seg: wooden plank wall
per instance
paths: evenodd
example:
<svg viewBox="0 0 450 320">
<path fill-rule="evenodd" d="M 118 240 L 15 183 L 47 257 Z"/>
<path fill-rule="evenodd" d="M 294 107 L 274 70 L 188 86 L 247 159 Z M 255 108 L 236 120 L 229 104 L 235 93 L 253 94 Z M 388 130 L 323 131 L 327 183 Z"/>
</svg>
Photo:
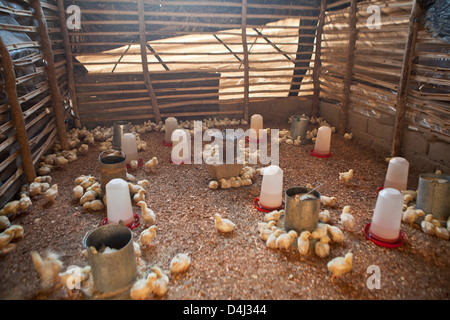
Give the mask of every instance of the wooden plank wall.
<svg viewBox="0 0 450 320">
<path fill-rule="evenodd" d="M 17 9 L 17 2 L 13 7 L 0 7 L 0 14 L 4 17 L 9 16 L 14 18 L 18 24 L 11 22 L 15 20 L 7 19 L 8 23 L 2 25 L 2 39 L 7 40 L 7 32 L 12 32 L 19 37 L 29 40 L 15 43 L 8 42 L 6 46 L 13 59 L 13 63 L 16 74 L 16 89 L 22 111 L 31 152 L 33 165 L 38 165 L 41 156 L 53 145 L 57 137 L 56 126 L 48 81 L 45 67 L 43 63 L 43 51 L 40 45 L 40 39 L 34 16 L 34 12 L 31 6 L 26 5 L 21 9 Z M 23 184 L 27 182 L 23 173 L 23 167 L 21 163 L 21 151 L 16 137 L 14 123 L 6 95 L 2 95 L 0 103 L 0 206 L 2 206 L 14 196 Z M 54 56 L 58 85 L 66 105 L 68 105 L 67 80 L 64 54 L 57 15 L 56 1 L 49 1 L 42 1 L 42 7 L 48 27 Z M 17 49 L 24 49 L 22 56 L 17 56 Z M 65 111 L 65 118 L 69 119 L 70 107 Z M 4 90 L 3 76 L 0 87 Z"/>
<path fill-rule="evenodd" d="M 405 51 L 405 45 L 408 34 L 408 26 L 412 5 L 412 1 L 358 1 L 357 14 L 357 33 L 352 80 L 349 97 L 349 112 L 354 112 L 377 118 L 382 116 L 395 118 L 397 95 Z M 450 84 L 449 62 L 450 54 L 448 44 L 442 40 L 434 38 L 422 27 L 417 38 L 407 97 L 406 121 L 407 125 L 421 131 L 430 133 L 445 141 L 450 141 L 450 106 L 449 102 Z M 349 38 L 349 8 L 327 13 L 322 38 L 322 66 L 320 70 L 321 100 L 341 104 L 343 100 L 343 86 Z M 373 11 L 368 10 L 369 5 L 377 5 L 381 10 L 381 25 L 379 29 L 369 28 L 367 22 Z M 350 0 L 338 2 L 350 4 Z"/>
<path fill-rule="evenodd" d="M 228 112 L 238 118 L 242 118 L 246 102 L 250 99 L 263 98 L 271 99 L 292 94 L 300 96 L 304 99 L 313 95 L 312 77 L 314 44 L 316 25 L 300 27 L 300 19 L 314 21 L 318 18 L 320 6 L 261 4 L 258 0 L 221 2 L 209 1 L 144 1 L 145 28 L 148 39 L 156 37 L 161 39 L 148 42 L 147 54 L 150 73 L 169 84 L 184 73 L 187 77 L 182 81 L 191 82 L 185 93 L 185 97 L 190 99 L 188 103 L 183 100 L 176 101 L 166 95 L 171 86 L 162 87 L 157 85 L 157 100 L 162 116 L 177 115 L 177 107 L 183 106 L 187 109 L 182 113 L 186 116 L 197 117 L 219 114 L 203 106 L 217 103 L 219 97 L 222 113 Z M 137 1 L 105 1 L 79 0 L 76 4 L 80 6 L 82 17 L 82 30 L 70 32 L 72 48 L 76 59 L 75 68 L 88 68 L 92 77 L 97 73 L 99 81 L 106 73 L 131 73 L 137 77 L 136 100 L 113 103 L 116 108 L 133 108 L 137 113 L 126 119 L 143 119 L 145 113 L 152 118 L 151 105 L 140 80 L 141 64 L 140 51 L 136 49 L 139 44 L 139 22 Z M 293 73 L 300 70 L 307 72 L 298 88 L 291 89 Z M 84 118 L 83 125 L 88 125 L 100 117 L 85 117 L 86 108 L 80 100 L 80 117 Z M 311 39 L 311 47 L 299 53 L 299 34 L 305 39 Z M 205 78 L 204 73 L 215 74 L 220 80 L 215 79 L 204 91 Z M 90 9 L 85 6 L 105 2 L 106 10 Z M 110 31 L 87 31 L 88 28 L 100 27 L 110 24 Z M 263 18 L 275 21 L 285 19 L 287 23 L 260 24 Z M 85 85 L 80 81 L 85 76 L 76 75 L 77 88 Z M 199 40 L 186 39 L 183 43 L 183 37 L 194 33 Z M 123 55 L 119 58 L 117 52 L 110 49 L 121 46 Z M 130 93 L 132 82 L 125 81 L 125 90 Z M 106 86 L 102 89 L 100 80 L 97 89 L 102 92 L 111 90 Z M 243 111 L 235 110 L 236 103 L 243 103 Z M 126 10 L 118 10 L 116 6 L 127 3 Z M 303 55 L 309 55 L 310 59 L 295 60 Z M 206 46 L 214 46 L 214 52 L 205 50 Z M 125 36 L 134 38 L 129 42 L 122 41 Z M 204 22 L 212 17 L 218 17 L 212 22 Z M 170 11 L 174 6 L 179 6 L 177 12 Z M 184 26 L 195 29 L 187 31 Z M 168 21 L 168 16 L 177 20 Z M 301 61 L 307 66 L 298 66 Z M 83 17 L 90 17 L 87 22 Z"/>
</svg>

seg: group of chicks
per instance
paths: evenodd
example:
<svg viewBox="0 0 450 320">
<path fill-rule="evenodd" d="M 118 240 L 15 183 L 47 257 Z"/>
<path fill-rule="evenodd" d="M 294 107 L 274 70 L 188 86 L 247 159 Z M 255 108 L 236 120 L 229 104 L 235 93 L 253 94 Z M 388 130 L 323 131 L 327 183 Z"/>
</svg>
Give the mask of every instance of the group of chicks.
<svg viewBox="0 0 450 320">
<path fill-rule="evenodd" d="M 323 221 L 319 223 L 316 229 L 311 232 L 306 230 L 299 234 L 294 230 L 285 232 L 283 228 L 278 228 L 276 225 L 278 221 L 284 214 L 285 210 L 275 210 L 268 213 L 264 216 L 264 222 L 259 222 L 257 228 L 260 237 L 266 244 L 267 248 L 290 250 L 296 238 L 297 240 L 297 249 L 301 257 L 306 257 L 313 247 L 316 255 L 322 258 L 328 257 L 330 253 L 330 242 L 343 243 L 344 239 L 344 234 L 338 227 L 328 224 Z M 332 275 L 332 282 L 334 277 L 344 274 L 352 269 L 352 253 L 344 258 L 338 257 L 332 260 L 328 264 L 328 268 Z"/>
<path fill-rule="evenodd" d="M 222 189 L 238 188 L 244 186 L 248 186 L 252 185 L 256 174 L 256 169 L 251 167 L 247 166 L 240 171 L 240 175 L 237 177 L 231 177 L 228 179 L 223 178 L 218 181 L 214 180 L 210 181 L 208 185 L 209 189 L 214 190 L 218 189 L 219 187 Z"/>
<path fill-rule="evenodd" d="M 450 239 L 450 216 L 446 222 L 435 219 L 432 214 L 426 214 L 423 210 L 415 208 L 414 202 L 417 196 L 417 191 L 407 190 L 403 192 L 404 201 L 403 205 L 402 222 L 411 226 L 412 227 L 416 222 L 419 223 L 420 221 L 420 227 L 423 232 L 429 235 L 439 237 L 437 238 L 448 240 Z"/>
</svg>

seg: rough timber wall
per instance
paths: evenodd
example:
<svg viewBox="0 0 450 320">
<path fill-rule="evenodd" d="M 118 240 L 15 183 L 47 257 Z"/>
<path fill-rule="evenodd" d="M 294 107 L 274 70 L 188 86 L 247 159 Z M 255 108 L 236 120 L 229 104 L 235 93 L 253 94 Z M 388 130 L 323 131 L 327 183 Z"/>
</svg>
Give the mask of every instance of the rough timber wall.
<svg viewBox="0 0 450 320">
<path fill-rule="evenodd" d="M 51 84 L 47 72 L 48 63 L 46 59 L 36 14 L 31 3 L 0 0 L 0 32 L 2 51 L 2 70 L 0 82 L 1 87 L 0 98 L 0 206 L 4 205 L 20 188 L 23 183 L 29 182 L 35 173 L 33 168 L 40 160 L 41 155 L 58 139 L 58 132 L 55 117 L 56 104 L 52 100 Z M 61 97 L 61 103 L 66 109 L 63 113 L 64 119 L 68 119 L 70 113 L 66 74 L 65 57 L 61 38 L 56 5 L 55 1 L 41 1 L 41 5 L 47 27 L 54 59 L 54 74 Z"/>
<path fill-rule="evenodd" d="M 365 144 L 383 152 L 388 156 L 392 151 L 400 81 L 405 57 L 405 47 L 408 36 L 409 24 L 413 1 L 362 1 L 357 4 L 356 15 L 357 19 L 356 28 L 357 36 L 355 45 L 348 99 L 348 117 L 345 128 L 345 132 L 353 132 L 354 137 Z M 401 154 L 414 163 L 429 170 L 450 168 L 450 109 L 449 96 L 450 90 L 449 45 L 444 40 L 432 37 L 421 22 L 418 26 L 417 38 L 412 49 L 412 64 L 405 94 L 406 98 L 405 126 Z M 341 10 L 327 13 L 322 42 L 322 67 L 320 71 L 321 91 L 321 113 L 337 127 L 342 123 L 345 75 L 349 53 L 350 15 L 351 7 Z M 374 5 L 381 9 L 380 28 L 369 28 L 368 20 L 373 13 L 368 7 Z"/>
</svg>

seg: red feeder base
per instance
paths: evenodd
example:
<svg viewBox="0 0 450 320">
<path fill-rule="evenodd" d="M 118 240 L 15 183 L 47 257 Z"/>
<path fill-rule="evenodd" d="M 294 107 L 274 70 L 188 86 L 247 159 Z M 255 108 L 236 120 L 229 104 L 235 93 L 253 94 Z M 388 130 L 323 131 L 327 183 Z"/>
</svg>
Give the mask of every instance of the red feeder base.
<svg viewBox="0 0 450 320">
<path fill-rule="evenodd" d="M 282 202 L 282 206 L 281 206 L 277 208 L 271 208 L 265 207 L 260 204 L 259 197 L 255 198 L 253 203 L 255 208 L 259 211 L 268 213 L 273 211 L 282 209 L 284 205 L 284 201 Z"/>
<path fill-rule="evenodd" d="M 365 226 L 364 230 L 364 234 L 367 239 L 371 241 L 376 245 L 388 248 L 396 248 L 400 247 L 404 244 L 405 240 L 405 237 L 402 231 L 400 231 L 399 236 L 399 237 L 396 241 L 392 242 L 386 241 L 383 239 L 379 238 L 369 232 L 371 223 L 369 223 Z"/>
<path fill-rule="evenodd" d="M 139 158 L 138 163 L 138 168 L 142 166 L 143 164 L 143 159 L 141 158 Z M 131 169 L 131 166 L 128 164 L 126 164 L 126 168 L 129 169 Z"/>
<path fill-rule="evenodd" d="M 384 189 L 384 186 L 380 187 L 377 189 L 377 194 L 382 190 Z"/>
<path fill-rule="evenodd" d="M 163 139 L 162 144 L 163 146 L 168 147 L 172 147 L 173 145 L 173 143 L 171 142 L 167 142 L 164 140 Z"/>
<path fill-rule="evenodd" d="M 133 229 L 139 226 L 140 224 L 140 216 L 135 213 L 133 213 L 134 221 L 129 224 L 125 225 L 130 229 Z M 102 221 L 101 225 L 103 226 L 107 224 L 108 224 L 108 222 L 107 217 Z"/>
<path fill-rule="evenodd" d="M 310 151 L 310 155 L 315 156 L 313 157 L 324 158 L 330 158 L 333 154 L 331 152 L 328 154 L 323 154 L 315 152 L 314 149 L 311 149 Z"/>
</svg>

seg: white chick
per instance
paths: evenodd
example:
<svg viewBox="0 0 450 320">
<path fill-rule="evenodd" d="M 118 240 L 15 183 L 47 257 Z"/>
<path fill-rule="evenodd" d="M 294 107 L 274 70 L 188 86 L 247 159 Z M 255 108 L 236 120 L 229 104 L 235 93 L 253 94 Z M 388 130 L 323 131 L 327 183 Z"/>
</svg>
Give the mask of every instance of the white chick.
<svg viewBox="0 0 450 320">
<path fill-rule="evenodd" d="M 281 215 L 280 211 L 276 210 L 270 212 L 265 214 L 264 219 L 264 221 L 268 222 L 271 221 L 276 221 L 280 219 Z"/>
<path fill-rule="evenodd" d="M 320 201 L 324 206 L 329 207 L 334 207 L 335 205 L 336 198 L 334 197 L 329 197 L 321 195 L 320 197 Z"/>
<path fill-rule="evenodd" d="M 355 224 L 355 220 L 352 214 L 350 214 L 350 206 L 345 206 L 340 216 L 340 221 L 343 226 L 345 229 L 349 229 L 351 232 L 353 229 Z"/>
<path fill-rule="evenodd" d="M 155 157 L 152 158 L 152 159 L 145 163 L 144 167 L 147 172 L 154 172 L 156 167 L 158 164 L 158 159 Z"/>
<path fill-rule="evenodd" d="M 330 214 L 329 210 L 326 210 L 319 212 L 319 219 L 324 223 L 325 223 L 329 222 L 331 218 L 331 214 Z"/>
<path fill-rule="evenodd" d="M 160 268 L 156 266 L 154 266 L 153 268 L 152 266 L 152 271 L 156 274 L 157 278 L 155 282 L 155 287 L 153 292 L 159 297 L 164 296 L 168 289 L 168 286 L 169 280 L 168 276 L 164 274 Z"/>
<path fill-rule="evenodd" d="M 339 180 L 344 182 L 345 185 L 347 185 L 349 181 L 353 179 L 353 169 L 351 169 L 347 172 L 339 173 Z"/>
<path fill-rule="evenodd" d="M 418 217 L 422 217 L 426 215 L 425 214 L 423 210 L 419 209 L 415 209 L 414 206 L 409 206 L 411 207 L 407 207 L 406 211 L 403 212 L 402 217 L 402 221 L 408 224 L 412 227 L 413 224 Z"/>
<path fill-rule="evenodd" d="M 138 193 L 133 196 L 133 202 L 136 204 L 141 201 L 145 201 L 145 197 L 146 191 L 143 189 L 142 189 L 138 191 Z"/>
<path fill-rule="evenodd" d="M 430 235 L 435 235 L 436 233 L 436 227 L 432 222 L 433 218 L 432 214 L 428 214 L 424 217 L 426 218 L 421 222 L 421 227 L 423 232 Z"/>
<path fill-rule="evenodd" d="M 171 272 L 172 274 L 184 272 L 188 269 L 191 263 L 191 259 L 188 254 L 184 253 L 180 253 L 175 256 L 171 261 L 170 266 Z"/>
<path fill-rule="evenodd" d="M 89 278 L 89 277 L 91 273 L 91 268 L 92 267 L 88 266 L 82 268 L 77 266 L 72 266 L 69 268 L 64 272 L 58 274 L 59 279 L 59 283 L 66 286 L 69 290 L 69 295 L 72 296 L 72 291 L 75 287 L 76 284 L 80 284 Z"/>
<path fill-rule="evenodd" d="M 150 294 L 154 291 L 155 287 L 155 282 L 157 278 L 157 277 L 156 273 L 152 272 L 151 271 L 146 278 L 138 280 L 135 282 L 130 290 L 130 298 L 134 300 L 145 300 L 149 299 Z"/>
<path fill-rule="evenodd" d="M 217 181 L 213 180 L 214 181 L 210 181 L 208 185 L 209 189 L 214 190 L 218 189 L 219 185 L 219 183 Z"/>
<path fill-rule="evenodd" d="M 314 239 L 320 239 L 326 236 L 327 236 L 327 225 L 325 224 L 319 224 L 315 230 L 311 233 L 311 238 Z"/>
<path fill-rule="evenodd" d="M 137 169 L 138 167 L 138 160 L 130 160 L 129 165 L 131 169 Z"/>
<path fill-rule="evenodd" d="M 58 255 L 52 252 L 48 253 L 45 259 L 42 259 L 38 252 L 32 250 L 31 255 L 32 261 L 36 270 L 40 277 L 42 285 L 45 289 L 49 289 L 58 282 L 59 278 L 59 274 L 61 270 L 63 264 L 59 259 Z"/>
<path fill-rule="evenodd" d="M 277 247 L 276 241 L 279 236 L 283 233 L 283 230 L 278 228 L 273 231 L 273 232 L 268 238 L 266 241 L 266 246 L 273 249 L 276 249 Z"/>
<path fill-rule="evenodd" d="M 156 221 L 156 217 L 154 211 L 149 208 L 148 207 L 146 202 L 144 201 L 139 201 L 137 204 L 137 206 L 141 207 L 141 215 L 145 223 L 149 225 L 154 225 Z"/>
<path fill-rule="evenodd" d="M 156 233 L 157 227 L 154 225 L 153 225 L 143 231 L 142 231 L 139 237 L 139 239 L 141 246 L 148 247 L 154 239 L 156 237 Z"/>
<path fill-rule="evenodd" d="M 332 283 L 334 283 L 334 278 L 337 277 L 341 276 L 346 273 L 352 270 L 353 256 L 352 252 L 348 252 L 345 256 L 346 257 L 337 257 L 328 262 L 327 265 L 328 270 L 332 273 L 331 280 Z"/>
<path fill-rule="evenodd" d="M 84 194 L 84 190 L 82 186 L 78 185 L 73 189 L 73 194 L 74 200 L 79 201 L 83 195 Z"/>
<path fill-rule="evenodd" d="M 236 226 L 231 220 L 222 218 L 220 214 L 216 214 L 214 215 L 215 219 L 215 225 L 218 231 L 221 232 L 225 233 L 233 231 Z"/>
<path fill-rule="evenodd" d="M 44 198 L 46 201 L 46 203 L 52 203 L 54 202 L 56 197 L 58 194 L 58 188 L 57 184 L 53 184 L 52 187 L 47 190 L 44 194 Z"/>
<path fill-rule="evenodd" d="M 296 231 L 292 230 L 287 233 L 284 233 L 277 237 L 276 240 L 276 244 L 277 248 L 282 249 L 288 250 L 292 243 L 293 243 L 294 239 L 298 237 L 298 235 Z"/>
<path fill-rule="evenodd" d="M 343 243 L 344 239 L 344 235 L 342 231 L 338 227 L 329 225 L 327 225 L 327 230 L 333 242 Z"/>
<path fill-rule="evenodd" d="M 324 258 L 328 256 L 330 252 L 330 248 L 329 243 L 331 240 L 328 236 L 326 236 L 322 238 L 315 244 L 315 251 L 316 255 L 322 258 Z"/>
<path fill-rule="evenodd" d="M 302 231 L 297 241 L 298 247 L 299 252 L 301 256 L 306 256 L 308 253 L 310 244 L 309 241 L 311 234 L 309 231 Z"/>
</svg>

